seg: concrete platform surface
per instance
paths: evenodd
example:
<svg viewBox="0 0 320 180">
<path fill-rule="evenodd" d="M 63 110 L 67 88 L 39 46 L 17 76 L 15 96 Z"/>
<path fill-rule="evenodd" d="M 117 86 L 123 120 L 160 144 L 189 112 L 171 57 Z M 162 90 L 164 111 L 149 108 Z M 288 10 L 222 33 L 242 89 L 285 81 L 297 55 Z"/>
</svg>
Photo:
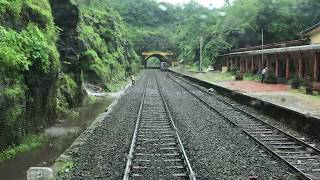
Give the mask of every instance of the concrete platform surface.
<svg viewBox="0 0 320 180">
<path fill-rule="evenodd" d="M 224 81 L 222 82 L 215 82 L 215 84 L 219 85 L 226 88 L 240 92 L 247 95 L 287 108 L 307 115 L 308 116 L 312 116 L 320 118 L 320 100 L 318 103 L 315 99 L 311 100 L 310 95 L 305 95 L 301 93 L 296 93 L 292 91 L 289 85 L 281 84 L 266 84 L 255 81 Z"/>
<path fill-rule="evenodd" d="M 313 96 L 304 94 L 300 92 L 296 92 L 291 89 L 289 85 L 283 84 L 269 84 L 261 83 L 257 81 L 234 81 L 232 77 L 225 77 L 224 73 L 215 72 L 201 73 L 194 73 L 183 70 L 177 68 L 172 70 L 183 73 L 198 79 L 209 82 L 228 89 L 233 90 L 246 95 L 268 102 L 272 103 L 285 108 L 310 116 L 320 119 L 320 97 Z"/>
</svg>

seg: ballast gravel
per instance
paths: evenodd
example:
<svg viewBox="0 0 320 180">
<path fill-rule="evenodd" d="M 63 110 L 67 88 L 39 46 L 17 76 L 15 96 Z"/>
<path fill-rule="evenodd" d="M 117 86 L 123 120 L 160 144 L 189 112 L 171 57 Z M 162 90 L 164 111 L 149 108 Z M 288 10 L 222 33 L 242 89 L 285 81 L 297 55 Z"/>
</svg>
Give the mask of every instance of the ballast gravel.
<svg viewBox="0 0 320 180">
<path fill-rule="evenodd" d="M 295 179 L 287 166 L 279 162 L 258 146 L 250 139 L 228 123 L 217 114 L 211 111 L 199 101 L 167 77 L 166 73 L 162 73 L 161 80 L 161 85 L 164 91 L 170 109 L 180 133 L 183 143 L 192 166 L 197 174 L 197 179 L 249 179 L 249 177 L 256 176 L 260 179 Z"/>
<path fill-rule="evenodd" d="M 110 114 L 106 116 L 98 126 L 91 133 L 87 133 L 83 142 L 73 148 L 71 147 L 69 152 L 65 152 L 73 158 L 73 167 L 70 172 L 63 175 L 59 179 L 89 180 L 94 179 L 110 179 L 118 180 L 123 178 L 126 165 L 127 157 L 130 147 L 139 108 L 144 87 L 144 78 L 147 76 L 143 74 L 140 80 L 136 84 L 136 85 L 129 88 L 124 95 L 120 98 Z"/>
<path fill-rule="evenodd" d="M 172 81 L 167 77 L 165 72 L 161 72 L 159 77 L 160 83 L 179 132 L 183 144 L 193 169 L 197 175 L 197 179 L 203 179 L 232 180 L 237 179 L 245 180 L 252 176 L 256 176 L 260 179 L 294 179 L 287 166 L 278 162 L 246 136 L 226 122 L 218 115 L 210 110 L 187 92 Z M 68 173 L 64 173 L 59 179 L 75 179 L 79 180 L 104 179 L 122 179 L 126 165 L 127 157 L 131 143 L 139 107 L 146 79 L 156 73 L 155 70 L 147 70 L 141 77 L 135 86 L 130 87 L 125 94 L 121 97 L 111 113 L 107 116 L 90 132 L 84 132 L 82 142 L 71 148 L 65 153 L 71 156 L 73 163 L 73 167 Z"/>
</svg>

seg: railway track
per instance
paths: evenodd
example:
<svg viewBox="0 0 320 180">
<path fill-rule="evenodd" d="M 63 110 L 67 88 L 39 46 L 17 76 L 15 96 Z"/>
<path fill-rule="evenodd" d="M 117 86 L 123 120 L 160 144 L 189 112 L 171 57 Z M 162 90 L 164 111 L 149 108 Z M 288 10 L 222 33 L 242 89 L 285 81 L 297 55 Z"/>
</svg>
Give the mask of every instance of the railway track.
<svg viewBox="0 0 320 180">
<path fill-rule="evenodd" d="M 192 169 L 184 149 L 166 102 L 156 76 L 148 79 L 145 85 L 145 88 L 141 102 L 135 129 L 128 158 L 125 172 L 123 180 L 132 179 L 185 179 L 196 180 L 195 175 Z"/>
<path fill-rule="evenodd" d="M 199 87 L 177 76 L 167 75 L 170 79 L 180 86 L 205 105 L 210 109 L 218 114 L 228 122 L 232 124 L 233 126 L 242 130 L 247 135 L 268 151 L 271 155 L 285 163 L 294 171 L 298 174 L 299 178 L 304 179 L 313 180 L 320 179 L 320 150 L 300 140 L 277 128 L 265 122 L 259 118 L 216 96 L 211 96 L 215 94 L 210 93 Z M 211 101 L 208 100 L 209 95 Z"/>
</svg>

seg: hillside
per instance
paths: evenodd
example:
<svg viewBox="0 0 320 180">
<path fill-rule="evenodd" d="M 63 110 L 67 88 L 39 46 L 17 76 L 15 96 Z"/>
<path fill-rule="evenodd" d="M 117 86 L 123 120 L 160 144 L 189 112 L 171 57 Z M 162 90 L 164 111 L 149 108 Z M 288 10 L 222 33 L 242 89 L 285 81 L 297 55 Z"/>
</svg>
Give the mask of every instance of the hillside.
<svg viewBox="0 0 320 180">
<path fill-rule="evenodd" d="M 114 85 L 123 80 L 132 73 L 139 71 L 140 62 L 127 37 L 127 30 L 119 14 L 106 4 L 102 6 L 91 1 L 55 0 L 0 0 L 0 108 L 0 149 L 19 143 L 24 136 L 31 133 L 36 133 L 53 124 L 57 118 L 71 113 L 70 108 L 80 106 L 85 95 L 82 85 L 85 81 L 101 86 L 106 90 L 111 90 Z"/>
</svg>

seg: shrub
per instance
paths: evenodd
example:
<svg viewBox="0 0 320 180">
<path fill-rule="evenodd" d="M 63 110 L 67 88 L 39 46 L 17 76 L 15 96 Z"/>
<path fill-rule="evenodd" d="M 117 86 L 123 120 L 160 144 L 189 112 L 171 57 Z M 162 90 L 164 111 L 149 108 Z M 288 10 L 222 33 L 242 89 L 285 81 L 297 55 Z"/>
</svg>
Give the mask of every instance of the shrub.
<svg viewBox="0 0 320 180">
<path fill-rule="evenodd" d="M 277 84 L 277 79 L 275 75 L 273 74 L 269 74 L 266 76 L 265 83 L 270 84 Z"/>
<path fill-rule="evenodd" d="M 240 70 L 238 66 L 235 66 L 231 68 L 230 71 L 233 76 L 237 75 L 239 71 Z"/>
<path fill-rule="evenodd" d="M 297 76 L 293 77 L 289 82 L 289 83 L 291 86 L 291 88 L 295 89 L 299 89 L 300 87 L 300 86 L 304 85 L 304 83 L 303 79 L 302 79 Z"/>
</svg>

